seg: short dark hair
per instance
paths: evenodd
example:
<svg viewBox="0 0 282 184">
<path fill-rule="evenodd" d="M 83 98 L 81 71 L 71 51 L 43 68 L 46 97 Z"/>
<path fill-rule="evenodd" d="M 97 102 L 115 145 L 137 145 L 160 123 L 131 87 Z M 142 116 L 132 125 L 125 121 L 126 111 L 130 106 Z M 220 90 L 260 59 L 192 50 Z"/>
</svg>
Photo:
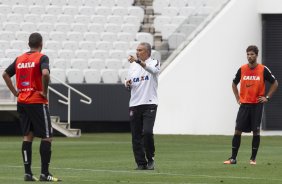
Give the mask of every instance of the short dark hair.
<svg viewBox="0 0 282 184">
<path fill-rule="evenodd" d="M 259 51 L 257 47 L 258 46 L 252 45 L 248 46 L 248 48 L 246 49 L 246 53 L 247 52 L 253 51 L 257 56 Z"/>
<path fill-rule="evenodd" d="M 30 48 L 40 48 L 38 47 L 42 46 L 42 39 L 43 41 L 41 34 L 39 33 L 35 33 L 37 32 L 33 33 L 29 36 L 29 42 L 28 44 Z"/>
</svg>

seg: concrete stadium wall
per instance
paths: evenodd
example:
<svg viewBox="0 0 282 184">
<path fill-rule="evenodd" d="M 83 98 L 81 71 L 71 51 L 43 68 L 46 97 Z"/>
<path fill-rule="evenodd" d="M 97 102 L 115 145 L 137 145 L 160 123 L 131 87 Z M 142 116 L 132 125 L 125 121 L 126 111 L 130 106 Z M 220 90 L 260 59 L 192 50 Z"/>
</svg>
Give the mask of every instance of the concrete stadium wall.
<svg viewBox="0 0 282 184">
<path fill-rule="evenodd" d="M 264 13 L 271 13 L 273 6 L 275 11 L 274 13 L 282 10 L 282 1 L 276 0 L 231 0 L 227 6 L 209 24 L 175 59 L 160 76 L 159 83 L 159 105 L 154 132 L 157 134 L 211 134 L 228 135 L 233 134 L 238 107 L 231 86 L 235 74 L 241 65 L 247 62 L 245 49 L 248 45 L 255 44 L 261 51 L 262 37 L 261 16 L 259 12 Z M 261 52 L 258 59 L 261 60 Z M 270 2 L 275 3 L 269 6 Z M 263 5 L 268 3 L 268 6 Z"/>
</svg>

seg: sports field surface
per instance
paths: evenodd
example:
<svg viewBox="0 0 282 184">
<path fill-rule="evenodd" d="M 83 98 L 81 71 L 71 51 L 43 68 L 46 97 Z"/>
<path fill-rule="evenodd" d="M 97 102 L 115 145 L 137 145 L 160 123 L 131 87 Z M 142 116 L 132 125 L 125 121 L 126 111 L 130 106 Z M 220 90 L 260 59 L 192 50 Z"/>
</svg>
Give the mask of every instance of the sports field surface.
<svg viewBox="0 0 282 184">
<path fill-rule="evenodd" d="M 135 165 L 131 148 L 131 136 L 127 133 L 123 134 L 83 134 L 81 138 L 75 138 L 55 137 L 53 142 L 52 161 L 50 166 L 50 170 L 53 175 L 57 176 L 63 180 L 61 183 L 74 184 L 175 184 L 218 184 L 222 183 L 229 184 L 277 184 L 282 183 L 282 137 L 278 136 L 272 136 L 262 137 L 261 142 L 261 146 L 258 154 L 256 166 L 249 165 L 249 160 L 251 148 L 251 136 L 243 136 L 237 165 L 224 165 L 222 162 L 230 156 L 231 136 L 205 136 L 155 135 L 156 151 L 156 169 L 153 171 L 134 171 Z M 23 181 L 23 171 L 22 160 L 20 151 L 21 147 L 21 137 L 0 137 L 0 184 L 16 184 L 27 183 Z M 36 139 L 33 145 L 33 173 L 38 177 L 40 173 L 39 151 L 39 139 Z"/>
</svg>

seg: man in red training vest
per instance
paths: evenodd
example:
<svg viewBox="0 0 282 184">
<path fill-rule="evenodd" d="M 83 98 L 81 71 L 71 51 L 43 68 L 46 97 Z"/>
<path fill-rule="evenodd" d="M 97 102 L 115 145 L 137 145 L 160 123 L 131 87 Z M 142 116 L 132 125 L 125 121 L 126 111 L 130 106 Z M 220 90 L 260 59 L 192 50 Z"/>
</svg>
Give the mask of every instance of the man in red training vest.
<svg viewBox="0 0 282 184">
<path fill-rule="evenodd" d="M 233 81 L 232 86 L 233 92 L 237 101 L 240 106 L 237 116 L 236 122 L 235 131 L 232 142 L 232 154 L 230 158 L 223 163 L 226 164 L 236 164 L 237 162 L 236 158 L 237 156 L 241 141 L 241 136 L 242 132 L 253 132 L 252 147 L 252 153 L 250 159 L 250 165 L 256 165 L 256 157 L 260 143 L 260 128 L 263 111 L 263 104 L 269 102 L 271 97 L 277 89 L 278 83 L 276 79 L 272 74 L 270 70 L 266 66 L 257 63 L 258 52 L 258 48 L 254 45 L 250 45 L 246 50 L 247 54 L 248 64 L 243 65 L 238 71 Z M 268 81 L 271 85 L 269 91 L 265 94 L 265 81 Z M 237 86 L 240 81 L 240 95 Z"/>
<path fill-rule="evenodd" d="M 49 171 L 49 165 L 51 158 L 51 152 L 52 130 L 48 106 L 47 91 L 50 78 L 49 73 L 49 58 L 45 55 L 40 53 L 42 49 L 42 36 L 38 33 L 32 33 L 29 38 L 29 43 L 30 51 L 18 56 L 15 60 L 3 73 L 3 77 L 8 87 L 15 97 L 17 97 L 17 111 L 19 114 L 21 127 L 23 133 L 22 154 L 25 170 L 24 181 L 39 181 L 33 174 L 31 170 L 32 156 L 32 143 L 34 137 L 40 137 L 41 139 L 40 147 L 41 165 L 41 174 L 39 180 L 42 181 L 48 181 L 55 182 L 61 180 L 52 176 Z M 10 78 L 16 74 L 16 89 L 14 86 Z"/>
</svg>

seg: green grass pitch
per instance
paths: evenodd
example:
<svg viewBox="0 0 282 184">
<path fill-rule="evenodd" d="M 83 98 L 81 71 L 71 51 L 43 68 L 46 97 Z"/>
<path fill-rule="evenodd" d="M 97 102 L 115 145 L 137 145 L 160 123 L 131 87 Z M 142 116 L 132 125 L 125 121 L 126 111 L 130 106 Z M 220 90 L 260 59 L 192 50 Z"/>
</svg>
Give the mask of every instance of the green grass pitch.
<svg viewBox="0 0 282 184">
<path fill-rule="evenodd" d="M 130 134 L 125 133 L 123 134 L 83 134 L 81 138 L 75 138 L 55 137 L 53 143 L 52 158 L 50 170 L 53 175 L 59 177 L 64 181 L 61 183 L 74 184 L 223 184 L 275 184 L 282 183 L 282 136 L 267 136 L 261 138 L 261 144 L 257 159 L 257 166 L 249 165 L 249 159 L 251 152 L 251 136 L 243 136 L 239 153 L 237 165 L 224 165 L 222 162 L 230 156 L 231 148 L 231 136 L 202 136 L 180 135 L 155 135 L 156 153 L 156 169 L 153 171 L 134 171 L 135 166 L 131 146 L 131 138 Z M 27 183 L 23 181 L 23 170 L 21 152 L 21 137 L 0 137 L 0 184 L 16 184 Z M 33 146 L 33 173 L 38 177 L 40 173 L 39 148 L 39 139 L 35 139 Z"/>
</svg>

